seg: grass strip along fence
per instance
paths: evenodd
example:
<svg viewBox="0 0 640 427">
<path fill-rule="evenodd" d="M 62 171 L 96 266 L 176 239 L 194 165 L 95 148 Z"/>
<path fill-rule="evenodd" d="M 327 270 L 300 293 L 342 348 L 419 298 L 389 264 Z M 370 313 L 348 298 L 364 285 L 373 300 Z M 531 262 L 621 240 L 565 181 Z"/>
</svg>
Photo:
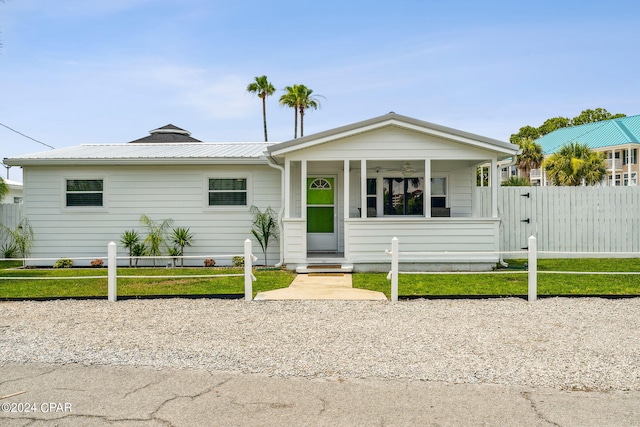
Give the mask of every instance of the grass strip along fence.
<svg viewBox="0 0 640 427">
<path fill-rule="evenodd" d="M 134 268 L 118 267 L 115 271 L 117 293 L 113 293 L 115 298 L 176 297 L 196 297 L 241 298 L 250 299 L 258 292 L 286 287 L 290 284 L 294 277 L 293 273 L 275 269 L 253 268 L 252 262 L 247 263 L 246 259 L 255 260 L 249 246 L 248 257 L 247 253 L 240 255 L 215 255 L 203 257 L 183 257 L 187 258 L 213 258 L 222 259 L 243 256 L 246 264 L 242 268 L 210 267 L 152 267 L 138 267 Z M 75 268 L 18 268 L 26 261 L 43 261 L 43 259 L 6 259 L 0 261 L 0 300 L 71 298 L 109 298 L 109 264 L 116 266 L 118 260 L 128 260 L 130 257 L 118 257 L 110 263 L 108 253 L 106 258 L 97 257 L 75 258 L 85 260 L 102 259 L 107 261 L 107 268 L 99 267 Z M 136 257 L 140 259 L 173 259 L 177 257 Z"/>
<path fill-rule="evenodd" d="M 397 300 L 399 293 L 402 298 L 424 297 L 429 298 L 479 298 L 517 296 L 533 301 L 540 296 L 571 296 L 624 297 L 640 297 L 640 253 L 595 253 L 557 252 L 537 251 L 537 243 L 532 235 L 529 245 L 528 251 L 491 253 L 485 252 L 455 252 L 456 255 L 492 255 L 499 256 L 510 255 L 515 257 L 509 260 L 509 268 L 499 268 L 493 271 L 481 272 L 425 272 L 399 271 L 399 262 L 403 256 L 413 259 L 417 256 L 423 257 L 426 261 L 431 257 L 455 254 L 452 252 L 400 252 L 397 238 L 392 239 L 392 249 L 385 252 L 391 256 L 391 270 L 384 278 L 381 274 L 370 273 L 354 276 L 354 287 L 385 291 L 393 301 Z M 572 258 L 540 258 L 539 254 L 550 254 L 555 256 L 566 254 Z M 573 258 L 577 255 L 589 256 L 589 258 Z M 604 258 L 607 254 L 616 258 Z M 618 258 L 621 254 L 629 258 Z M 389 281 L 392 287 L 389 292 Z"/>
</svg>

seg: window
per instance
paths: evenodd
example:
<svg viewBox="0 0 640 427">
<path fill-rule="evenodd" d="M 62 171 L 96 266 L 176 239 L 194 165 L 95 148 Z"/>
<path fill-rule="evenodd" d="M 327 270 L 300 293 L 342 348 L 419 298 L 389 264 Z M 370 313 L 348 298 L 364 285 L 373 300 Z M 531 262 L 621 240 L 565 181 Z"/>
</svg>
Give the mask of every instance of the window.
<svg viewBox="0 0 640 427">
<path fill-rule="evenodd" d="M 383 185 L 384 215 L 424 215 L 423 200 L 423 188 L 424 178 L 383 178 Z"/>
<path fill-rule="evenodd" d="M 628 173 L 624 173 L 623 178 L 623 185 L 626 186 L 636 186 L 637 184 L 637 173 L 632 171 L 631 175 L 631 179 L 629 182 L 629 175 Z"/>
<path fill-rule="evenodd" d="M 632 164 L 636 164 L 637 162 L 637 149 L 633 148 L 635 149 L 628 150 L 624 150 L 623 163 L 623 165 Z"/>
<path fill-rule="evenodd" d="M 209 206 L 247 206 L 247 178 L 210 178 L 209 181 L 208 192 Z"/>
<path fill-rule="evenodd" d="M 367 178 L 367 217 L 377 217 L 377 178 Z"/>
<path fill-rule="evenodd" d="M 447 195 L 447 181 L 446 177 L 440 177 L 436 178 L 431 178 L 431 208 L 443 208 L 447 207 L 446 197 Z"/>
<path fill-rule="evenodd" d="M 66 179 L 66 207 L 103 207 L 103 179 Z"/>
</svg>

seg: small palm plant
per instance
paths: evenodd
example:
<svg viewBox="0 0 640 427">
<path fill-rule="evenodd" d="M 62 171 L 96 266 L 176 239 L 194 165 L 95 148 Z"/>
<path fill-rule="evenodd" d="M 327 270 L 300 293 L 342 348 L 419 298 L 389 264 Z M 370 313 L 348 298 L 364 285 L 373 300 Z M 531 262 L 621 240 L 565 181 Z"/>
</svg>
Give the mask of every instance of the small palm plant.
<svg viewBox="0 0 640 427">
<path fill-rule="evenodd" d="M 191 246 L 192 241 L 194 237 L 189 228 L 177 227 L 179 228 L 174 228 L 171 237 L 172 241 L 178 250 L 178 256 L 183 257 L 184 255 L 184 250 L 185 246 Z M 184 258 L 181 258 L 181 267 L 185 266 L 184 265 Z"/>
<path fill-rule="evenodd" d="M 133 251 L 134 247 L 140 243 L 140 237 L 138 232 L 134 230 L 126 230 L 121 236 L 120 241 L 124 248 L 128 250 L 129 254 L 129 267 L 132 267 L 132 263 Z"/>
<path fill-rule="evenodd" d="M 132 247 L 131 252 L 131 256 L 134 257 L 134 267 L 138 267 L 139 256 L 140 257 L 145 256 L 147 252 L 147 248 L 145 244 L 140 242 L 141 243 L 137 243 Z"/>
<path fill-rule="evenodd" d="M 141 223 L 147 227 L 148 234 L 143 243 L 148 244 L 148 254 L 156 258 L 162 255 L 162 247 L 167 245 L 165 241 L 167 230 L 174 221 L 171 219 L 166 219 L 161 222 L 154 221 L 146 215 L 142 215 L 140 219 Z M 154 258 L 153 261 L 153 266 L 156 267 L 156 259 Z"/>
<path fill-rule="evenodd" d="M 262 248 L 264 256 L 264 265 L 267 266 L 267 252 L 269 244 L 273 241 L 278 241 L 278 226 L 275 212 L 269 206 L 263 212 L 255 206 L 251 206 L 251 212 L 254 216 L 253 225 L 251 232 Z"/>
</svg>

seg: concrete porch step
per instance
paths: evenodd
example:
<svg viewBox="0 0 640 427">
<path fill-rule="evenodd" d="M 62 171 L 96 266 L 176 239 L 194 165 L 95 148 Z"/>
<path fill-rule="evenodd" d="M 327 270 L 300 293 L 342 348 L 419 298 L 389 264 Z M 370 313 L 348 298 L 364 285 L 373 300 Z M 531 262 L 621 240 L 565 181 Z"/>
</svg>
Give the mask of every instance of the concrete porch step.
<svg viewBox="0 0 640 427">
<path fill-rule="evenodd" d="M 309 264 L 302 266 L 298 266 L 296 269 L 296 273 L 301 274 L 319 274 L 342 273 L 352 273 L 353 269 L 353 264 L 320 264 Z"/>
</svg>

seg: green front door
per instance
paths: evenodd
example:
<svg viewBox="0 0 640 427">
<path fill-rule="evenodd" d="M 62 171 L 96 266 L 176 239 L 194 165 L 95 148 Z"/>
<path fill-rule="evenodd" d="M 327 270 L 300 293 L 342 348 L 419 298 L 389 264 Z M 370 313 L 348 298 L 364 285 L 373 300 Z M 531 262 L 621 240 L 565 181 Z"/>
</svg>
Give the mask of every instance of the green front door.
<svg viewBox="0 0 640 427">
<path fill-rule="evenodd" d="M 307 179 L 307 243 L 309 251 L 337 251 L 337 238 L 335 222 L 335 177 L 313 177 Z"/>
</svg>

